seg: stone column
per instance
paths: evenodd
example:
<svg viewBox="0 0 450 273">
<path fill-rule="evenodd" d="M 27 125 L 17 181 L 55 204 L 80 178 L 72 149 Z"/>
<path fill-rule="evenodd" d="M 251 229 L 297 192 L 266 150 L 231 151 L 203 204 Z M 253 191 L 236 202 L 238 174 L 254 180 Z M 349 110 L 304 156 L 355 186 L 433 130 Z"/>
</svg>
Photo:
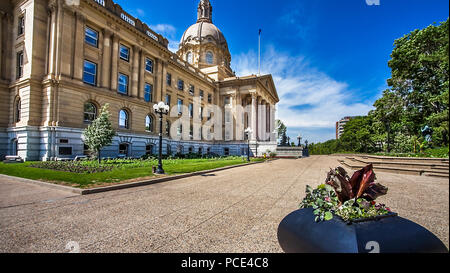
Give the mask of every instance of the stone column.
<svg viewBox="0 0 450 273">
<path fill-rule="evenodd" d="M 267 132 L 266 134 L 267 127 L 266 110 L 267 112 L 266 101 L 264 100 L 262 100 L 261 105 L 261 140 L 265 142 L 266 140 L 267 142 Z"/>
<path fill-rule="evenodd" d="M 144 99 L 144 93 L 145 75 L 145 55 L 144 50 L 141 50 L 140 55 L 140 61 L 139 74 L 138 93 L 138 98 L 142 99 L 143 97 Z"/>
<path fill-rule="evenodd" d="M 49 5 L 49 9 L 51 14 L 50 33 L 49 44 L 49 51 L 48 70 L 48 74 L 50 75 L 54 75 L 55 71 L 55 62 L 56 46 L 57 32 L 56 13 L 57 7 L 55 3 L 53 3 Z"/>
<path fill-rule="evenodd" d="M 254 141 L 258 140 L 257 139 L 257 102 L 256 95 L 254 94 L 252 94 L 252 104 L 251 123 L 251 128 L 253 132 L 251 136 L 251 140 Z"/>
<path fill-rule="evenodd" d="M 131 92 L 130 96 L 136 98 L 140 95 L 138 95 L 139 79 L 139 60 L 140 48 L 137 46 L 133 46 L 133 55 L 132 64 L 131 83 Z"/>
<path fill-rule="evenodd" d="M 260 97 L 258 97 L 257 102 L 257 140 L 261 140 L 262 138 L 262 116 L 261 112 L 262 106 L 261 108 L 262 98 Z"/>
<path fill-rule="evenodd" d="M 158 59 L 155 59 L 155 63 L 156 67 L 154 69 L 154 87 L 155 93 L 154 91 L 155 97 L 155 102 L 158 103 L 161 101 L 162 101 L 162 92 L 163 94 L 162 86 L 162 82 L 158 81 L 162 76 L 162 69 L 163 63 L 162 65 L 162 60 Z"/>
<path fill-rule="evenodd" d="M 161 60 L 162 73 L 163 74 L 159 75 L 161 84 L 160 83 L 161 88 L 160 95 L 160 100 L 165 102 L 165 98 L 164 95 L 166 93 L 167 85 L 166 79 L 167 69 L 167 64 L 165 61 Z"/>
<path fill-rule="evenodd" d="M 113 37 L 113 42 L 111 58 L 111 85 L 111 90 L 113 91 L 117 91 L 118 87 L 118 62 L 119 42 L 119 35 L 118 37 L 115 33 Z"/>
<path fill-rule="evenodd" d="M 275 105 L 270 105 L 270 131 L 271 141 L 274 142 L 277 140 L 277 135 L 272 132 L 274 131 L 276 126 L 275 121 L 275 114 L 276 110 Z"/>
<path fill-rule="evenodd" d="M 102 71 L 101 76 L 102 74 L 101 83 L 101 87 L 108 89 L 111 87 L 111 70 L 110 72 L 111 64 L 111 53 L 112 55 L 111 46 L 111 37 L 112 33 L 109 30 L 105 29 L 103 31 L 103 42 L 102 63 Z"/>
<path fill-rule="evenodd" d="M 73 75 L 72 75 L 75 80 L 82 80 L 84 67 L 83 68 L 84 56 L 84 25 L 85 19 L 83 15 L 78 12 L 77 11 L 75 15 L 76 21 L 76 25 L 74 43 L 73 69 Z"/>
</svg>

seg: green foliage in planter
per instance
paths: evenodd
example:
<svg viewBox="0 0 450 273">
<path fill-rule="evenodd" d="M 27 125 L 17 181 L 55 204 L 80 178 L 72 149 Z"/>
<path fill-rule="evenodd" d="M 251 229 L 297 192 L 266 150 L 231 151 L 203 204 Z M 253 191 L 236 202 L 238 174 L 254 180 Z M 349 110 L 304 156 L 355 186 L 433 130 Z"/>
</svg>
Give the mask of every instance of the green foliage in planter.
<svg viewBox="0 0 450 273">
<path fill-rule="evenodd" d="M 339 201 L 332 187 L 325 184 L 321 184 L 318 188 L 314 189 L 307 185 L 306 192 L 306 196 L 300 204 L 300 208 L 313 208 L 316 216 L 315 220 L 316 222 L 325 220 L 327 221 L 333 219 L 333 211 L 338 207 Z"/>
<path fill-rule="evenodd" d="M 383 204 L 377 204 L 373 201 L 369 202 L 361 198 L 356 200 L 352 199 L 347 201 L 335 211 L 335 214 L 341 217 L 345 221 L 350 221 L 358 219 L 362 219 L 373 218 L 379 216 L 388 214 L 391 210 Z"/>
</svg>

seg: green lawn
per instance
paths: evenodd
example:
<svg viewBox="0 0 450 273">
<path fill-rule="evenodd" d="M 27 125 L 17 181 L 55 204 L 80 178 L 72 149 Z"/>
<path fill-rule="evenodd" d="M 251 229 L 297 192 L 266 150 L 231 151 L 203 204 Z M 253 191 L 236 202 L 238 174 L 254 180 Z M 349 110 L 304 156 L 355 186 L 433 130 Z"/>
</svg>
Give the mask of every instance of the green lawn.
<svg viewBox="0 0 450 273">
<path fill-rule="evenodd" d="M 154 176 L 152 173 L 152 166 L 157 166 L 157 160 L 134 160 L 132 161 L 112 161 L 102 163 L 102 166 L 109 166 L 113 165 L 114 169 L 110 171 L 97 173 L 76 173 L 29 167 L 33 164 L 42 164 L 37 162 L 27 162 L 19 164 L 10 164 L 0 163 L 0 174 L 2 174 L 30 179 L 68 185 L 80 188 L 87 188 L 100 185 L 110 184 L 123 182 L 129 180 L 141 178 L 150 178 Z M 247 163 L 241 157 L 231 157 L 230 158 L 210 159 L 172 159 L 163 161 L 163 166 L 167 175 L 174 175 L 214 169 L 229 166 Z M 82 164 L 95 165 L 95 162 L 86 162 Z M 261 159 L 252 159 L 252 161 L 261 161 Z"/>
</svg>

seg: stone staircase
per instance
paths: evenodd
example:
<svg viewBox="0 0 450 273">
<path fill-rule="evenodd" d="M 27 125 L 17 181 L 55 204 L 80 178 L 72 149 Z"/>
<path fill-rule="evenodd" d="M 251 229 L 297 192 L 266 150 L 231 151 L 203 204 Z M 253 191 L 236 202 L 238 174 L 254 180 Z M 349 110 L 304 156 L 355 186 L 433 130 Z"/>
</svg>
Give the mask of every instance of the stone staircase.
<svg viewBox="0 0 450 273">
<path fill-rule="evenodd" d="M 345 156 L 344 160 L 340 159 L 339 162 L 343 165 L 353 170 L 358 170 L 369 164 L 373 164 L 375 171 L 396 173 L 399 174 L 403 174 L 425 176 L 431 176 L 436 177 L 449 178 L 449 159 L 423 158 L 408 158 L 388 157 L 363 155 L 359 156 L 355 155 Z"/>
<path fill-rule="evenodd" d="M 295 159 L 302 158 L 303 152 L 303 148 L 301 147 L 277 147 L 276 150 L 277 158 L 290 158 Z"/>
</svg>

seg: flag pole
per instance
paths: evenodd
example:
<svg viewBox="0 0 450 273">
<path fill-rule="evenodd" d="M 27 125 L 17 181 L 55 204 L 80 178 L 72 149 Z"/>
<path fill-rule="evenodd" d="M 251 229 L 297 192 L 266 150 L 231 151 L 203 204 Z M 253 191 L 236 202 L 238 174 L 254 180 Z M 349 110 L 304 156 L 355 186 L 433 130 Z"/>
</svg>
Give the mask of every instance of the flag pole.
<svg viewBox="0 0 450 273">
<path fill-rule="evenodd" d="M 258 76 L 260 76 L 261 62 L 261 55 L 260 57 L 261 53 L 261 29 L 259 29 L 258 46 Z"/>
</svg>

